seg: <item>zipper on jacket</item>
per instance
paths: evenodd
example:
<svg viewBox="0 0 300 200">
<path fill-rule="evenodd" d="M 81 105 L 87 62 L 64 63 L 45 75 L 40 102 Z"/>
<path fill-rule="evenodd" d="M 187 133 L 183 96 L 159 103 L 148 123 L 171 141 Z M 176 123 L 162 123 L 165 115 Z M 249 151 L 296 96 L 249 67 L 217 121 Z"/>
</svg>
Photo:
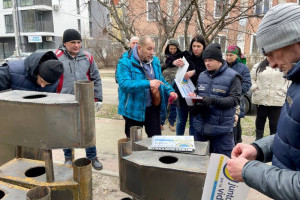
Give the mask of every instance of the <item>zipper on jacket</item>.
<svg viewBox="0 0 300 200">
<path fill-rule="evenodd" d="M 129 100 L 130 94 L 127 94 L 127 97 L 125 105 L 125 110 L 127 106 Z"/>
<path fill-rule="evenodd" d="M 73 73 L 72 70 L 70 62 L 69 61 L 69 66 L 71 74 Z"/>
</svg>

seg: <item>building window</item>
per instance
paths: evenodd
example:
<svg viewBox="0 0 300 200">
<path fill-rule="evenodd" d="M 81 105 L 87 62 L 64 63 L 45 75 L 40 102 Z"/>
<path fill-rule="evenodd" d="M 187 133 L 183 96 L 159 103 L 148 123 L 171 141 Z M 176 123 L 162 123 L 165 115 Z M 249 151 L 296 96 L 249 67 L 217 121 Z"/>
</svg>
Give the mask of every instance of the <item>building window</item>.
<svg viewBox="0 0 300 200">
<path fill-rule="evenodd" d="M 8 57 L 12 55 L 12 52 L 9 51 L 9 47 L 8 43 L 0 43 L 0 59 L 3 59 Z"/>
<path fill-rule="evenodd" d="M 256 0 L 257 3 L 255 7 L 255 14 L 259 15 L 267 13 L 270 8 L 272 5 L 272 1 L 270 0 Z"/>
<path fill-rule="evenodd" d="M 22 0 L 21 2 L 20 0 L 21 6 L 21 7 L 26 6 L 32 6 L 33 4 L 33 0 Z"/>
<path fill-rule="evenodd" d="M 77 19 L 78 25 L 78 30 L 81 34 L 81 23 L 80 19 Z"/>
<path fill-rule="evenodd" d="M 221 47 L 222 53 L 225 53 L 226 45 L 226 36 L 218 36 L 213 39 L 213 43 L 219 43 Z"/>
<path fill-rule="evenodd" d="M 218 18 L 222 16 L 224 12 L 229 5 L 229 0 L 216 0 L 215 2 L 215 6 L 214 17 Z"/>
<path fill-rule="evenodd" d="M 159 11 L 159 5 L 157 1 L 149 1 L 151 0 L 147 1 L 147 20 L 150 21 L 156 21 L 158 19 Z"/>
<path fill-rule="evenodd" d="M 13 33 L 14 31 L 13 20 L 13 16 L 11 15 L 6 15 L 4 16 L 5 20 L 5 23 L 6 33 Z"/>
<path fill-rule="evenodd" d="M 256 35 L 252 35 L 251 44 L 251 54 L 257 54 L 255 55 L 260 54 L 260 52 L 256 42 Z"/>
<path fill-rule="evenodd" d="M 77 12 L 77 14 L 80 14 L 80 4 L 79 0 L 76 0 Z"/>
<path fill-rule="evenodd" d="M 92 26 L 92 22 L 89 22 L 89 27 L 90 37 L 93 37 L 93 33 L 92 30 L 93 32 Z"/>
<path fill-rule="evenodd" d="M 89 17 L 91 17 L 91 1 L 88 2 L 88 7 Z"/>
<path fill-rule="evenodd" d="M 180 48 L 182 51 L 188 49 L 189 47 L 184 44 L 186 44 L 185 39 L 185 38 L 186 37 L 182 36 L 177 37 L 179 38 L 179 44 Z M 187 36 L 188 43 L 190 43 L 191 39 L 191 37 L 189 36 Z"/>
<path fill-rule="evenodd" d="M 22 20 L 24 32 L 34 32 L 36 31 L 35 26 L 36 28 L 35 19 L 35 11 L 33 10 L 23 10 L 22 12 L 21 10 Z"/>
<path fill-rule="evenodd" d="M 181 17 L 185 12 L 191 2 L 189 1 L 191 0 L 180 0 L 180 7 L 179 5 L 180 13 L 179 11 L 180 15 Z M 189 16 L 191 11 L 189 10 L 190 11 L 186 13 L 186 16 Z"/>
<path fill-rule="evenodd" d="M 6 8 L 12 8 L 12 0 L 3 0 L 3 6 L 4 10 Z"/>
</svg>

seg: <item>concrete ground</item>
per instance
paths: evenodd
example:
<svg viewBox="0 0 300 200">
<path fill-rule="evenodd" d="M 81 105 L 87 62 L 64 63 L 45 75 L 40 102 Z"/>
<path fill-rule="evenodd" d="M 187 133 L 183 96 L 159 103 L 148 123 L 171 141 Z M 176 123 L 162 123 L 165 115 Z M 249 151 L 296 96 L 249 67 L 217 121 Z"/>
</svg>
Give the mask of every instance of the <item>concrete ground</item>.
<svg viewBox="0 0 300 200">
<path fill-rule="evenodd" d="M 118 180 L 118 140 L 124 138 L 125 138 L 124 129 L 124 120 L 117 120 L 102 118 L 96 118 L 96 143 L 97 151 L 99 159 L 104 166 L 103 170 L 99 171 L 93 170 L 93 180 L 94 185 L 93 189 L 94 193 L 94 199 L 97 200 L 118 200 L 123 198 L 129 196 L 119 191 Z M 115 82 L 114 77 L 102 77 L 104 103 L 117 104 L 117 85 Z M 248 196 L 247 200 L 268 200 L 271 199 L 263 195 L 255 190 L 251 189 Z M 53 150 L 53 156 L 54 162 L 59 163 L 63 163 L 64 161 L 63 150 Z M 75 149 L 75 158 L 85 157 L 85 149 Z M 243 142 L 250 143 L 254 141 L 254 137 L 243 136 Z M 162 135 L 170 135 L 175 134 L 169 130 L 166 125 Z M 101 73 L 114 73 L 114 71 L 110 70 L 99 71 Z M 109 196 L 104 193 L 115 193 Z M 189 134 L 187 129 L 185 134 Z M 143 137 L 146 137 L 145 131 Z"/>
</svg>

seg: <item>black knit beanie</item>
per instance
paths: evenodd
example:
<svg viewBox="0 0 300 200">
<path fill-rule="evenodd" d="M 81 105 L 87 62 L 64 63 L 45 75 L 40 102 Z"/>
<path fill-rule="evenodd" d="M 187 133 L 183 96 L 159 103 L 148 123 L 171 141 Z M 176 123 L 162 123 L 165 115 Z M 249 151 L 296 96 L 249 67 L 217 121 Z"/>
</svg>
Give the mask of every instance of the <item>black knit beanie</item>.
<svg viewBox="0 0 300 200">
<path fill-rule="evenodd" d="M 209 45 L 208 45 L 204 51 L 202 55 L 202 58 L 205 59 L 212 59 L 222 62 L 223 60 L 222 56 L 221 47 L 219 43 L 213 43 Z"/>
<path fill-rule="evenodd" d="M 60 77 L 64 70 L 63 69 L 63 64 L 62 62 L 57 60 L 52 59 L 42 62 L 38 67 L 38 71 L 37 69 L 38 75 L 40 75 L 46 82 L 51 83 L 55 83 Z"/>
<path fill-rule="evenodd" d="M 63 36 L 63 43 L 74 40 L 78 40 L 82 41 L 81 35 L 77 30 L 73 29 L 68 29 L 64 31 Z"/>
</svg>

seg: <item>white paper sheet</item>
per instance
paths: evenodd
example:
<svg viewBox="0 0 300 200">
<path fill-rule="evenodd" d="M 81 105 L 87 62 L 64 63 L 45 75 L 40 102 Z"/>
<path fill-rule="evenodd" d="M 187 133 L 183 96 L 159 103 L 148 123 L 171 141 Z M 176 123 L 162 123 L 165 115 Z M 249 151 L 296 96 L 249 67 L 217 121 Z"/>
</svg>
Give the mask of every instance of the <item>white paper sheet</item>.
<svg viewBox="0 0 300 200">
<path fill-rule="evenodd" d="M 184 66 L 182 67 L 178 67 L 178 69 L 175 78 L 175 82 L 180 92 L 182 97 L 187 99 L 185 99 L 187 103 L 189 106 L 193 106 L 194 104 L 191 98 L 186 98 L 187 97 L 189 93 L 194 92 L 195 88 L 195 87 L 190 79 L 185 81 L 184 76 L 187 71 L 189 65 L 184 56 L 182 59 L 184 63 Z"/>
</svg>

